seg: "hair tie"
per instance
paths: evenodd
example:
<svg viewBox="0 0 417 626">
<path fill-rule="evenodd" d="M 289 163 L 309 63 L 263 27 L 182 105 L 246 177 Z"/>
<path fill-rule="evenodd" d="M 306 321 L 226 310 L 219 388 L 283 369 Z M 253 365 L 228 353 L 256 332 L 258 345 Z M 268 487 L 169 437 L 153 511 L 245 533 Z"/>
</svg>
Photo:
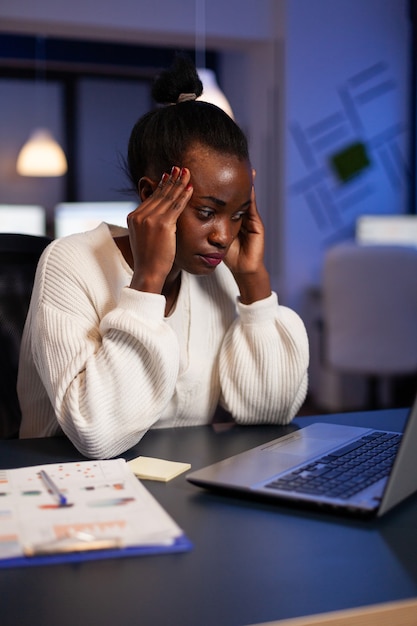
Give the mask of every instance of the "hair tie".
<svg viewBox="0 0 417 626">
<path fill-rule="evenodd" d="M 181 93 L 178 98 L 176 103 L 178 104 L 187 101 L 196 100 L 197 97 L 195 93 Z"/>
</svg>

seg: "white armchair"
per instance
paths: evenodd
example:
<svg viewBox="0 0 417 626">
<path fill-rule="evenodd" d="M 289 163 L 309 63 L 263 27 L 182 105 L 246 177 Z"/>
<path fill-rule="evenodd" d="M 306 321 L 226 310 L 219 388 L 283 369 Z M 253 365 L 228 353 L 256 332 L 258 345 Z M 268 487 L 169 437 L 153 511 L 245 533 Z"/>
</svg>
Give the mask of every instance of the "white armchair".
<svg viewBox="0 0 417 626">
<path fill-rule="evenodd" d="M 326 366 L 341 374 L 356 374 L 367 378 L 369 385 L 369 406 L 375 408 L 378 403 L 378 380 L 382 378 L 388 379 L 417 373 L 417 248 L 408 246 L 376 245 L 363 246 L 350 242 L 334 246 L 325 254 L 322 287 L 324 346 Z"/>
</svg>

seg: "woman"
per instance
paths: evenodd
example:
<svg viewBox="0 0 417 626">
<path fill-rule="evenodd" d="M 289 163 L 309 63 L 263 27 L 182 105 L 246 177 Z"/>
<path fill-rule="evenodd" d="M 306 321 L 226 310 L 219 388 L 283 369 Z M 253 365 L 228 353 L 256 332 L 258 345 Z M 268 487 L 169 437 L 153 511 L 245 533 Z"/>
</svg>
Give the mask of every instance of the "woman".
<svg viewBox="0 0 417 626">
<path fill-rule="evenodd" d="M 128 229 L 102 224 L 95 230 L 53 241 L 40 259 L 22 344 L 18 384 L 22 414 L 21 437 L 51 436 L 64 432 L 84 455 L 95 458 L 114 457 L 136 444 L 149 428 L 205 424 L 211 421 L 218 405 L 227 410 L 238 423 L 289 423 L 304 400 L 307 387 L 308 343 L 303 323 L 293 311 L 279 305 L 264 264 L 264 229 L 257 210 L 246 138 L 231 118 L 217 107 L 195 100 L 203 91 L 193 64 L 179 57 L 171 70 L 164 72 L 154 84 L 153 95 L 157 102 L 167 104 L 143 116 L 135 125 L 129 141 L 127 166 L 131 180 L 140 197 L 140 205 L 127 218 Z"/>
</svg>

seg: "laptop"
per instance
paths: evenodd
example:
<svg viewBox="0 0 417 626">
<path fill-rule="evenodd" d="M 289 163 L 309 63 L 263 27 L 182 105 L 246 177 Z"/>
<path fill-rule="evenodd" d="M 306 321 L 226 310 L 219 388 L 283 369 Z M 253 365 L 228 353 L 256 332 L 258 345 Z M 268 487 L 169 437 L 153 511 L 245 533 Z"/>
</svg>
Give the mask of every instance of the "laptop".
<svg viewBox="0 0 417 626">
<path fill-rule="evenodd" d="M 248 496 L 267 498 L 280 503 L 332 511 L 337 513 L 371 517 L 380 517 L 417 490 L 417 398 L 409 412 L 403 435 L 395 432 L 337 424 L 315 423 L 231 457 L 186 475 L 188 481 L 198 486 Z"/>
</svg>

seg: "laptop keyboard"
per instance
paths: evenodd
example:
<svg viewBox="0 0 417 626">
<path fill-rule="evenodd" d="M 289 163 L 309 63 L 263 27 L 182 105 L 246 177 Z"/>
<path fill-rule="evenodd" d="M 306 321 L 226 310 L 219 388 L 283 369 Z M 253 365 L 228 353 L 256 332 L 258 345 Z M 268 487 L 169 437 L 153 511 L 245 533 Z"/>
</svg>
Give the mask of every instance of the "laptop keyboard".
<svg viewBox="0 0 417 626">
<path fill-rule="evenodd" d="M 346 499 L 388 475 L 396 455 L 401 438 L 400 434 L 381 432 L 373 432 L 315 461 L 300 467 L 264 486 L 268 488 L 283 490 L 313 495 L 320 495 L 328 497 Z"/>
</svg>

